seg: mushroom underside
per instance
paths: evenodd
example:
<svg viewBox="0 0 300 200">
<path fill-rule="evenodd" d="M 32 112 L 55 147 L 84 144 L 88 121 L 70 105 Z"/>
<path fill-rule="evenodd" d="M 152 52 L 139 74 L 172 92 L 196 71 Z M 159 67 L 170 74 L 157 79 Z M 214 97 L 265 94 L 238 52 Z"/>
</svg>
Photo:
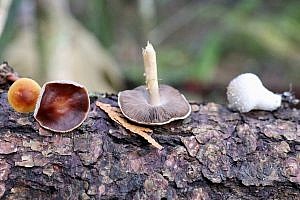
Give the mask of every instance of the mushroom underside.
<svg viewBox="0 0 300 200">
<path fill-rule="evenodd" d="M 37 109 L 35 110 L 34 116 L 41 126 L 47 129 L 60 132 L 67 132 L 72 130 L 76 128 L 86 119 L 89 108 L 89 101 L 87 92 L 85 88 L 76 86 L 77 85 L 62 83 L 47 83 L 42 89 L 42 94 L 39 100 Z"/>
<path fill-rule="evenodd" d="M 152 125 L 156 125 L 165 124 L 178 119 L 183 119 L 187 117 L 190 113 L 191 109 L 189 104 L 183 95 L 177 90 L 169 86 L 165 85 L 159 85 L 160 101 L 160 105 L 151 105 L 148 93 L 146 86 L 140 86 L 132 90 L 127 90 L 119 93 L 119 105 L 122 112 L 126 117 L 132 121 L 142 124 Z"/>
</svg>

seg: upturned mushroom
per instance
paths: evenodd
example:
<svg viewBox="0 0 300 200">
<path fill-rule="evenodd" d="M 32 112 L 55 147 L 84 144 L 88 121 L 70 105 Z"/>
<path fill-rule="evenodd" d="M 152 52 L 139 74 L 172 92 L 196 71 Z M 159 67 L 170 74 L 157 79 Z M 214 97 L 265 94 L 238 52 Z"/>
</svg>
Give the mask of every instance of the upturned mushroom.
<svg viewBox="0 0 300 200">
<path fill-rule="evenodd" d="M 151 125 L 161 125 L 166 124 L 172 121 L 185 118 L 189 116 L 191 112 L 191 107 L 185 97 L 177 90 L 170 86 L 166 85 L 158 85 L 157 72 L 156 58 L 156 54 L 154 49 L 152 45 L 148 42 L 146 47 L 142 52 L 144 60 L 145 73 L 146 79 L 146 85 L 140 86 L 132 90 L 127 90 L 123 91 L 118 94 L 118 103 L 121 110 L 124 116 L 130 120 L 140 124 Z"/>
<path fill-rule="evenodd" d="M 34 111 L 40 92 L 41 88 L 38 83 L 31 79 L 27 78 L 19 78 L 11 85 L 8 91 L 7 97 L 8 101 L 12 108 L 18 112 L 25 113 Z"/>
<path fill-rule="evenodd" d="M 237 110 L 242 113 L 251 111 L 252 110 L 263 110 L 272 111 L 277 109 L 281 104 L 282 96 L 279 94 L 275 94 L 264 87 L 261 81 L 255 74 L 250 73 L 246 73 L 238 76 L 232 80 L 229 84 L 227 88 L 227 98 L 229 103 L 228 107 L 234 110 Z"/>
<path fill-rule="evenodd" d="M 45 83 L 42 88 L 34 113 L 34 117 L 43 128 L 56 132 L 68 132 L 73 130 L 78 127 L 83 123 L 87 116 L 89 110 L 90 104 L 88 93 L 85 87 L 75 82 L 71 81 L 66 81 L 63 80 L 59 81 L 53 81 Z"/>
</svg>

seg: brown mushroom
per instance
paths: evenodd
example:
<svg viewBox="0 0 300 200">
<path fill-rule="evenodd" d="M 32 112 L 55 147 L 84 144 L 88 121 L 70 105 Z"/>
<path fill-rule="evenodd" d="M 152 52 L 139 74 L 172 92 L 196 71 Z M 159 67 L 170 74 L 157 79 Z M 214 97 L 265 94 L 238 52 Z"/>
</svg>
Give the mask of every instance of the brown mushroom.
<svg viewBox="0 0 300 200">
<path fill-rule="evenodd" d="M 177 90 L 167 85 L 158 85 L 157 74 L 156 58 L 156 54 L 152 45 L 148 42 L 147 46 L 143 51 L 144 62 L 146 79 L 146 86 L 140 86 L 132 90 L 126 90 L 119 93 L 118 98 L 118 103 L 123 114 L 128 119 L 137 123 L 149 125 L 159 125 L 166 124 L 172 121 L 185 118 L 189 116 L 191 111 L 191 107 L 185 97 Z"/>
<path fill-rule="evenodd" d="M 46 129 L 57 132 L 68 132 L 73 130 L 81 125 L 86 118 L 89 110 L 90 104 L 88 93 L 85 87 L 75 82 L 71 81 L 53 81 L 45 83 L 42 88 L 37 104 L 34 114 L 35 119 L 39 122 L 40 125 Z"/>
<path fill-rule="evenodd" d="M 8 101 L 12 108 L 13 108 L 18 112 L 27 113 L 25 112 L 30 112 L 34 111 L 40 92 L 41 88 L 38 83 L 31 79 L 27 78 L 20 78 L 14 82 L 10 87 L 7 95 Z"/>
</svg>

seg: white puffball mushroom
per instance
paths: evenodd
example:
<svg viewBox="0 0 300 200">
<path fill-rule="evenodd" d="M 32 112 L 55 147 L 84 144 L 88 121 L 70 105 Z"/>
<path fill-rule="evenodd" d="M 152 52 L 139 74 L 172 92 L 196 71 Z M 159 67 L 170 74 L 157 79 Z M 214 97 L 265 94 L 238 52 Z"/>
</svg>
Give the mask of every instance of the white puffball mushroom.
<svg viewBox="0 0 300 200">
<path fill-rule="evenodd" d="M 281 104 L 281 100 L 282 98 L 280 94 L 275 94 L 264 87 L 260 79 L 254 74 L 250 73 L 246 73 L 238 76 L 232 80 L 229 84 L 227 88 L 227 98 L 229 103 L 228 107 L 234 110 L 237 110 L 242 113 L 251 111 L 252 110 L 263 110 L 272 111 L 277 109 Z"/>
</svg>

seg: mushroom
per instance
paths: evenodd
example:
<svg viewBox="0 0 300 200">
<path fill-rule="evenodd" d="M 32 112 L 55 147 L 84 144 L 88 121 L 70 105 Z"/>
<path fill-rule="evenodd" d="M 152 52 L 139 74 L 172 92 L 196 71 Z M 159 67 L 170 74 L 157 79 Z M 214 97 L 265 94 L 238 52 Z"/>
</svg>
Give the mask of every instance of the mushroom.
<svg viewBox="0 0 300 200">
<path fill-rule="evenodd" d="M 11 85 L 8 91 L 7 97 L 8 101 L 12 108 L 18 112 L 25 113 L 34 111 L 40 92 L 41 88 L 38 83 L 31 79 L 27 78 L 19 78 Z"/>
<path fill-rule="evenodd" d="M 156 54 L 154 49 L 152 45 L 148 42 L 146 47 L 142 52 L 144 60 L 145 73 L 146 79 L 146 85 L 140 86 L 132 90 L 127 90 L 123 91 L 118 94 L 118 103 L 121 110 L 124 116 L 130 120 L 140 124 L 153 125 L 159 125 L 166 124 L 172 121 L 185 118 L 189 116 L 191 112 L 191 107 L 185 97 L 177 90 L 167 85 L 158 85 L 157 75 Z"/>
<path fill-rule="evenodd" d="M 56 132 L 68 132 L 73 130 L 81 125 L 86 118 L 90 107 L 90 102 L 87 90 L 84 86 L 72 81 L 59 80 L 45 83 L 42 88 L 34 113 L 34 117 L 43 128 Z"/>
<path fill-rule="evenodd" d="M 280 94 L 275 94 L 264 87 L 260 79 L 254 74 L 250 73 L 246 73 L 238 76 L 232 80 L 229 84 L 227 88 L 227 98 L 229 103 L 228 107 L 234 110 L 237 110 L 242 113 L 251 111 L 255 109 L 259 110 L 263 110 L 272 111 L 278 108 L 281 104 L 282 98 Z"/>
</svg>

